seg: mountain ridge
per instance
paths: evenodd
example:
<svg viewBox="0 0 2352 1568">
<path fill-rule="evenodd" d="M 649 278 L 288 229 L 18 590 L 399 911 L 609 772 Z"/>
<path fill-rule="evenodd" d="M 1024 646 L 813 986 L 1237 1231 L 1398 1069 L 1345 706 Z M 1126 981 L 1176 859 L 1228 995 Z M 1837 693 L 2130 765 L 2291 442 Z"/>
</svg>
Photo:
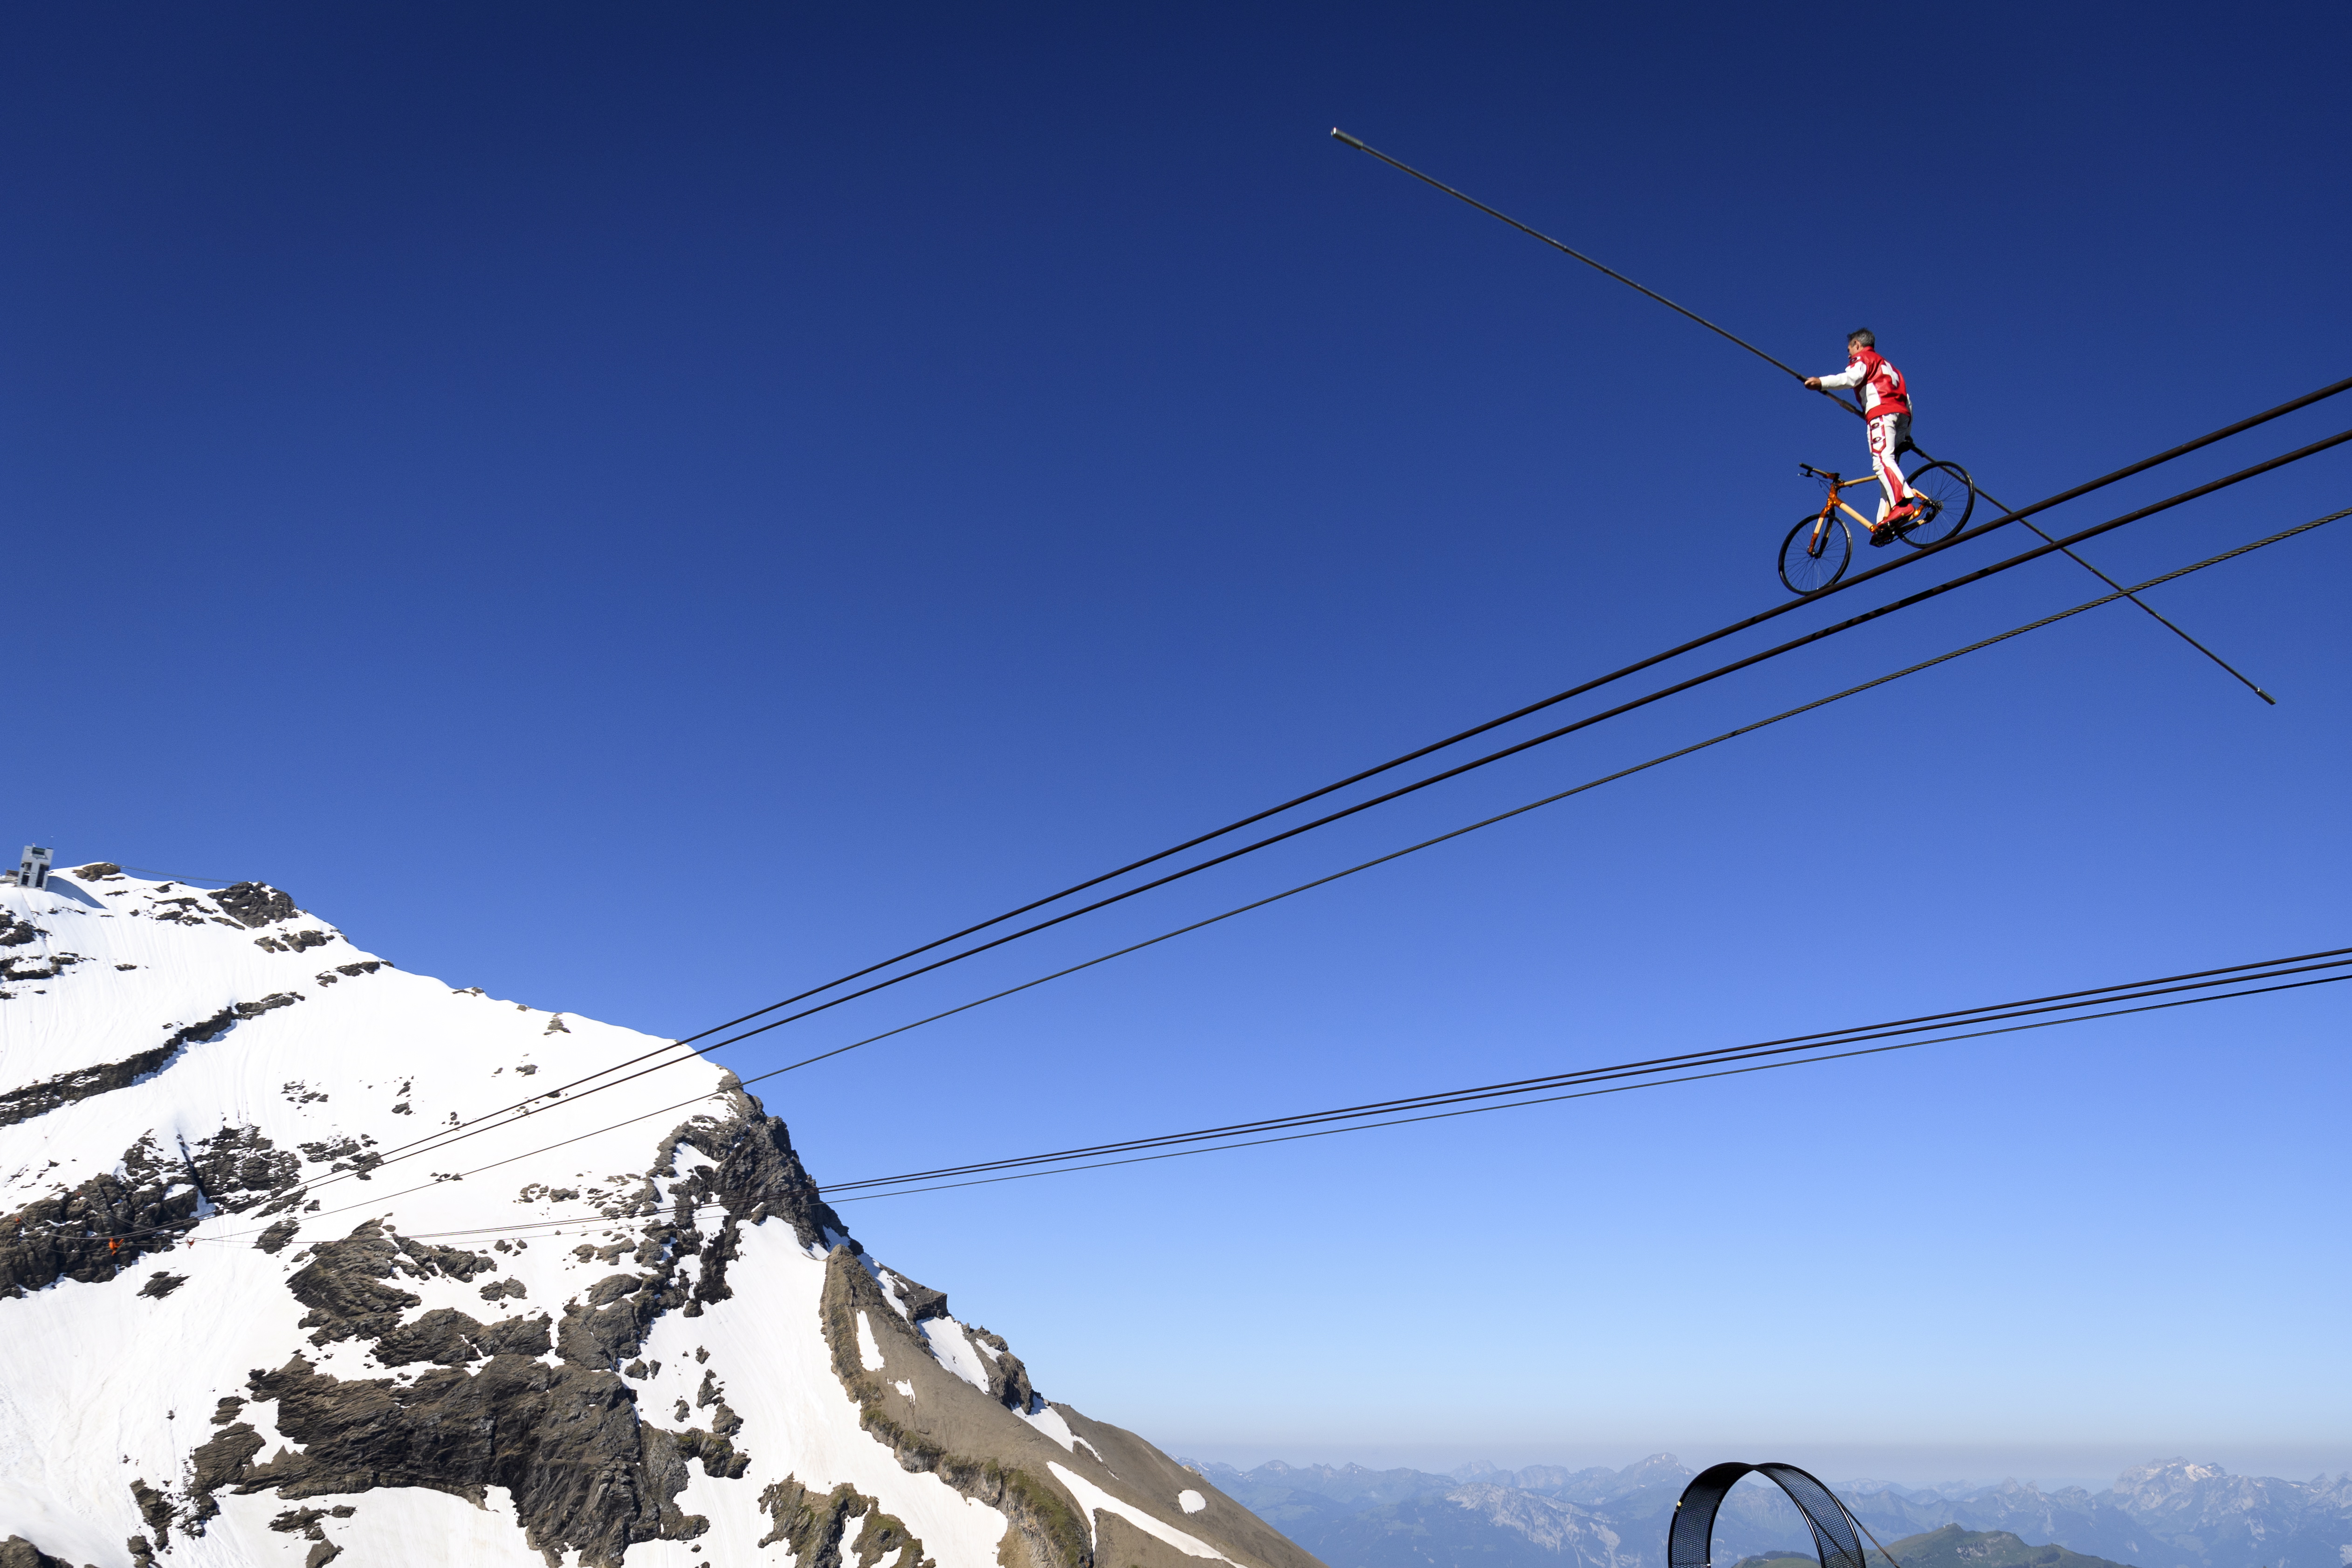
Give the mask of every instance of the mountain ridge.
<svg viewBox="0 0 2352 1568">
<path fill-rule="evenodd" d="M 1005 1340 L 950 1312 L 949 1297 L 881 1264 L 824 1202 L 779 1119 L 707 1059 L 678 1058 L 656 1103 L 685 1102 L 628 1121 L 618 1096 L 580 1117 L 575 1087 L 605 1080 L 673 1043 L 406 973 L 260 883 L 206 892 L 93 861 L 37 888 L 0 887 L 0 1568 L 141 1568 L 446 1560 L 489 1568 L 698 1568 L 717 1561 L 847 1568 L 1321 1568 L 1308 1553 L 1141 1438 L 1044 1396 Z M 434 1130 L 468 1133 L 444 1154 Z"/>
</svg>

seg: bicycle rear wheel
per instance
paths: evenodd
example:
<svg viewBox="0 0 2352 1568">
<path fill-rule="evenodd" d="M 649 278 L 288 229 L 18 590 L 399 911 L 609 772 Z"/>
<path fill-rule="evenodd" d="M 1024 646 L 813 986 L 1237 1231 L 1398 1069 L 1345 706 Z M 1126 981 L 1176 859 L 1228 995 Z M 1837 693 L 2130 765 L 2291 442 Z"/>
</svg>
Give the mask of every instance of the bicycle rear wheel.
<svg viewBox="0 0 2352 1568">
<path fill-rule="evenodd" d="M 1832 585 L 1842 577 L 1851 559 L 1853 548 L 1852 533 L 1843 518 L 1832 514 L 1825 520 L 1819 513 L 1805 515 L 1786 537 L 1780 552 L 1779 571 L 1782 582 L 1792 592 L 1801 595 L 1814 595 Z"/>
<path fill-rule="evenodd" d="M 1900 535 L 1905 544 L 1922 549 L 1945 541 L 1964 528 L 1972 511 L 1975 495 L 1972 480 L 1965 469 L 1948 460 L 1929 463 L 1907 478 L 1909 486 L 1921 498 L 1922 520 Z"/>
</svg>

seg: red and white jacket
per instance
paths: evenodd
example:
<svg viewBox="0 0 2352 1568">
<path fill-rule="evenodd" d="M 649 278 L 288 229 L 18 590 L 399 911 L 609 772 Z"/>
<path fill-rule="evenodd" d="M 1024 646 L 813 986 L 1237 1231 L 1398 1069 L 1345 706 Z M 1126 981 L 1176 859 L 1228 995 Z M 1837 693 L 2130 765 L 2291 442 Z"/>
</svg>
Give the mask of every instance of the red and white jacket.
<svg viewBox="0 0 2352 1568">
<path fill-rule="evenodd" d="M 1858 351 L 1844 373 L 1822 378 L 1821 384 L 1829 390 L 1863 386 L 1864 411 L 1867 417 L 1912 413 L 1906 383 L 1901 372 L 1871 347 Z"/>
</svg>

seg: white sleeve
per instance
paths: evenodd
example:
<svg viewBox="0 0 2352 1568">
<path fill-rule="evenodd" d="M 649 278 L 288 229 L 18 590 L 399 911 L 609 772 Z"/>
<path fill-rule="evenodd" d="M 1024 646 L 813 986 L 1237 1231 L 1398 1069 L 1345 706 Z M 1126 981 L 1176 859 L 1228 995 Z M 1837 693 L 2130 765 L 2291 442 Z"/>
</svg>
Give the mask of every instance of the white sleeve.
<svg viewBox="0 0 2352 1568">
<path fill-rule="evenodd" d="M 1857 386 L 1866 379 L 1866 369 L 1859 360 L 1851 363 L 1845 371 L 1835 375 L 1819 378 L 1824 389 L 1843 389 Z"/>
</svg>

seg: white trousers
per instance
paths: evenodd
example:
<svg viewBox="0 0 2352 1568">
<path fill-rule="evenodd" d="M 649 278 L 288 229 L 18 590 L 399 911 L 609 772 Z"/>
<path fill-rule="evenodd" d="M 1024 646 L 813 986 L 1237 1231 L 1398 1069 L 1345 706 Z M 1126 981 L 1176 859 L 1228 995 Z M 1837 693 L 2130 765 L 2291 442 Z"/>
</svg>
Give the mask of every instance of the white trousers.
<svg viewBox="0 0 2352 1568">
<path fill-rule="evenodd" d="M 1899 424 L 1908 425 L 1905 415 L 1892 413 L 1873 417 L 1868 422 L 1868 439 L 1874 471 L 1882 486 L 1883 497 L 1874 521 L 1883 521 L 1889 511 L 1907 499 L 1908 489 L 1900 467 L 1897 452 L 1906 430 L 1898 428 Z"/>
</svg>

